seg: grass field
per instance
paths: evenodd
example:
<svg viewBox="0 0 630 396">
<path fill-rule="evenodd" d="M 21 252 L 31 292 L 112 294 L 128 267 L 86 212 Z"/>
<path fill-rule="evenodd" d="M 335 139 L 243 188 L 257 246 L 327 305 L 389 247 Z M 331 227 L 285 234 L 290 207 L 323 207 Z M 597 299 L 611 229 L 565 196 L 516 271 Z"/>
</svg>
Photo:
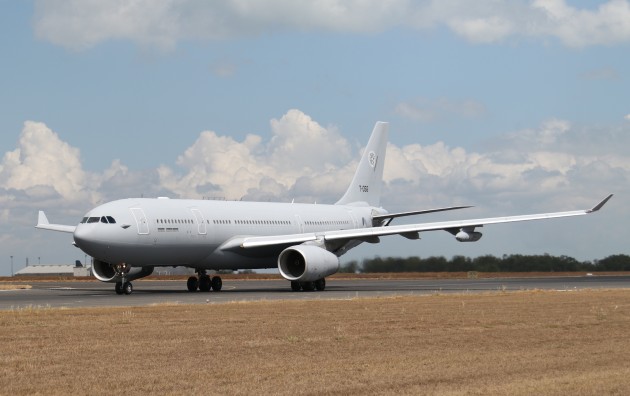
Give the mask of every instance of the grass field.
<svg viewBox="0 0 630 396">
<path fill-rule="evenodd" d="M 509 292 L 345 300 L 279 301 L 198 305 L 165 305 L 135 308 L 27 309 L 0 312 L 0 394 L 110 394 L 124 392 L 135 394 L 436 394 L 452 395 L 469 394 L 598 394 L 630 394 L 630 290 L 591 290 L 571 292 Z"/>
<path fill-rule="evenodd" d="M 23 284 L 3 283 L 0 282 L 0 290 L 12 290 L 27 289 L 31 289 L 32 287 L 31 285 Z"/>
</svg>

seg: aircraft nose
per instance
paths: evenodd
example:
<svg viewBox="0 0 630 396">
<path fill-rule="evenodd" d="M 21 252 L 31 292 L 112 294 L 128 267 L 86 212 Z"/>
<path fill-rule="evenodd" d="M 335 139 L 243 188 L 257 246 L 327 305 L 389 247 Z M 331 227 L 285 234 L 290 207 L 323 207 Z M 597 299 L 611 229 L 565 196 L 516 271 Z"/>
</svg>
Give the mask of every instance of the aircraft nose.
<svg viewBox="0 0 630 396">
<path fill-rule="evenodd" d="M 78 226 L 75 230 L 73 234 L 74 241 L 77 246 L 81 248 L 84 244 L 89 238 L 88 232 L 87 231 L 84 227 Z"/>
<path fill-rule="evenodd" d="M 93 227 L 85 226 L 78 226 L 75 230 L 73 236 L 75 244 L 78 247 L 83 251 L 88 254 L 93 255 L 93 251 L 95 250 L 97 244 L 97 240 L 95 237 Z"/>
</svg>

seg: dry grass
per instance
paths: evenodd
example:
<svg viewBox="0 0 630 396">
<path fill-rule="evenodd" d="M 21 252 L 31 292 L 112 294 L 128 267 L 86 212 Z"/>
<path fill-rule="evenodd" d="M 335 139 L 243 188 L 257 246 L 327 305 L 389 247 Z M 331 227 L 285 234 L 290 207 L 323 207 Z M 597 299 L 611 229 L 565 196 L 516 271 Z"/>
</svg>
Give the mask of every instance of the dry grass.
<svg viewBox="0 0 630 396">
<path fill-rule="evenodd" d="M 141 394 L 451 394 L 630 394 L 630 290 L 494 293 L 466 295 L 440 295 L 335 301 L 290 301 L 193 305 L 160 305 L 140 308 L 26 309 L 0 312 L 0 394 L 110 394 L 122 392 Z"/>
<path fill-rule="evenodd" d="M 30 289 L 33 287 L 30 285 L 16 284 L 4 283 L 0 283 L 0 290 L 13 290 L 26 289 Z"/>
</svg>

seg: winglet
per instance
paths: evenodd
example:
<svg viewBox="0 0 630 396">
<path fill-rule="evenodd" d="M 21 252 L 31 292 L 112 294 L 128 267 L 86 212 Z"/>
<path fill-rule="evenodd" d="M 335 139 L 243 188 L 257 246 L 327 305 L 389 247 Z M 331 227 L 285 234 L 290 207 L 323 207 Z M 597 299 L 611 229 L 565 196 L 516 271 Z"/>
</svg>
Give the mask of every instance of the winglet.
<svg viewBox="0 0 630 396">
<path fill-rule="evenodd" d="M 39 211 L 38 216 L 38 221 L 37 226 L 46 225 L 50 224 L 48 220 L 46 215 L 45 215 L 44 211 Z"/>
<path fill-rule="evenodd" d="M 600 210 L 614 194 L 613 194 L 608 195 L 608 196 L 595 206 L 589 210 L 587 210 L 587 213 L 592 213 Z"/>
</svg>

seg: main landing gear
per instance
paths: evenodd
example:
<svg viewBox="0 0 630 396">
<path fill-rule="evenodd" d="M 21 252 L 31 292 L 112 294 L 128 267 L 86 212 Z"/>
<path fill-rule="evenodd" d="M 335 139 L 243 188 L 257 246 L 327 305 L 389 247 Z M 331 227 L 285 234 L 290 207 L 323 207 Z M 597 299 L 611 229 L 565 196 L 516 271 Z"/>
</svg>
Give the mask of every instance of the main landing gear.
<svg viewBox="0 0 630 396">
<path fill-rule="evenodd" d="M 303 281 L 305 282 L 297 281 L 291 281 L 291 289 L 294 291 L 321 291 L 325 290 L 326 284 L 325 277 L 315 281 Z"/>
<path fill-rule="evenodd" d="M 208 292 L 211 290 L 220 291 L 222 287 L 222 279 L 218 276 L 211 277 L 207 275 L 205 270 L 197 270 L 198 277 L 192 276 L 188 278 L 187 283 L 187 288 L 190 292 L 194 292 L 198 289 L 203 292 Z"/>
</svg>

